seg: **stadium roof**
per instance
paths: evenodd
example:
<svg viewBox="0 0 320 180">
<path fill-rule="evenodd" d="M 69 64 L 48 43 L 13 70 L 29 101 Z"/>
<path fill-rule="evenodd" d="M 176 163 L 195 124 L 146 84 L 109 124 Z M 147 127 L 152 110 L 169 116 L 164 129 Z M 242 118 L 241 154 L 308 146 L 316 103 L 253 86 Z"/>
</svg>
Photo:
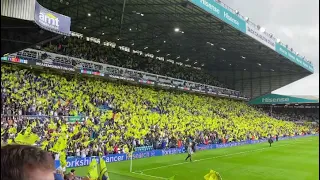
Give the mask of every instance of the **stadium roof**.
<svg viewBox="0 0 320 180">
<path fill-rule="evenodd" d="M 114 42 L 118 45 L 124 45 L 136 50 L 140 50 L 144 52 L 152 53 L 156 56 L 165 57 L 184 64 L 200 67 L 209 71 L 220 81 L 232 88 L 240 91 L 249 97 L 256 97 L 265 94 L 304 77 L 311 74 L 311 72 L 289 60 L 283 56 L 249 36 L 229 25 L 218 18 L 186 0 L 69 0 L 38 0 L 43 6 L 54 11 L 72 17 L 72 23 L 71 30 L 92 37 Z"/>
<path fill-rule="evenodd" d="M 315 96 L 314 94 L 314 96 L 310 95 L 292 95 L 292 97 L 303 98 L 303 99 L 318 100 L 319 102 L 319 96 Z"/>
</svg>

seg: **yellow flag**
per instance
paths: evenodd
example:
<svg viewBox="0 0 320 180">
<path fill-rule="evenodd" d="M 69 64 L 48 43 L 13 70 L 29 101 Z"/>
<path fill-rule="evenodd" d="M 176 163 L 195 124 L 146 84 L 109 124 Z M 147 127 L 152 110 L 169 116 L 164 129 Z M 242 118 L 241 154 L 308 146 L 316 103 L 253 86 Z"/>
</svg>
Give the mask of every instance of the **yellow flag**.
<svg viewBox="0 0 320 180">
<path fill-rule="evenodd" d="M 37 141 L 39 140 L 39 136 L 33 133 L 29 133 L 31 134 L 25 134 L 24 136 L 24 140 L 25 144 L 32 145 Z"/>
<path fill-rule="evenodd" d="M 67 161 L 66 160 L 67 156 L 66 158 L 66 153 L 65 152 L 61 152 L 59 158 L 61 165 L 62 169 L 63 168 L 67 166 Z"/>
<path fill-rule="evenodd" d="M 89 165 L 88 170 L 88 177 L 93 180 L 98 180 L 99 176 L 98 171 L 98 167 L 97 162 L 95 158 L 94 157 Z"/>
<path fill-rule="evenodd" d="M 222 178 L 219 173 L 213 170 L 210 170 L 210 172 L 204 176 L 204 179 L 207 180 L 222 180 Z"/>
<path fill-rule="evenodd" d="M 108 174 L 107 166 L 105 161 L 100 157 L 100 162 L 99 160 L 100 164 L 100 167 L 99 180 L 110 180 L 110 178 Z"/>
<path fill-rule="evenodd" d="M 41 144 L 41 149 L 44 150 L 45 150 L 45 149 L 49 143 L 46 139 L 45 142 L 44 140 Z"/>
</svg>

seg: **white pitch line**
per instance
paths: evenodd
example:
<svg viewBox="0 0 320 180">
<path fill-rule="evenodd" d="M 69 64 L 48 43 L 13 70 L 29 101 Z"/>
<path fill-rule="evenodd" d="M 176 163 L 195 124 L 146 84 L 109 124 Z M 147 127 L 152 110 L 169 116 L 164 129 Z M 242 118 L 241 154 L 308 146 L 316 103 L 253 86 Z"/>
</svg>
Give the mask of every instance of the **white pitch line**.
<svg viewBox="0 0 320 180">
<path fill-rule="evenodd" d="M 205 160 L 215 159 L 223 157 L 227 157 L 235 155 L 243 154 L 259 151 L 266 149 L 270 149 L 270 147 L 266 148 L 262 148 L 254 150 L 246 151 L 239 152 L 235 153 L 222 155 L 209 158 L 206 158 L 193 161 L 193 162 L 197 162 Z M 177 166 L 178 165 L 190 163 L 191 162 L 181 162 L 183 163 L 178 163 L 169 165 L 161 166 L 153 168 L 141 170 L 137 172 L 142 172 L 158 169 L 174 166 Z M 285 146 L 290 145 L 297 144 L 295 143 L 292 143 L 288 144 L 280 145 L 272 147 L 273 148 Z"/>
<path fill-rule="evenodd" d="M 155 178 L 159 179 L 163 179 L 167 180 L 168 178 L 161 177 L 149 175 L 147 174 L 143 174 L 140 170 L 141 173 L 134 172 L 130 172 L 132 173 L 144 176 Z"/>
</svg>

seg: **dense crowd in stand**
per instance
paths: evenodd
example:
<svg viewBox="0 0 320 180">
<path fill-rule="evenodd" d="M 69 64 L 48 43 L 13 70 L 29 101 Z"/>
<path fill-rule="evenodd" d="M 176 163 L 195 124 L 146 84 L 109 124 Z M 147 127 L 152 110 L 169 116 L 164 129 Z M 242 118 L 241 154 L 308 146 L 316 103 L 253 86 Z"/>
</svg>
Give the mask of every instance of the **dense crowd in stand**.
<svg viewBox="0 0 320 180">
<path fill-rule="evenodd" d="M 158 90 L 131 85 L 126 85 L 119 82 L 109 82 L 87 77 L 62 75 L 51 72 L 46 73 L 28 69 L 14 65 L 2 64 L 1 71 L 1 144 L 9 144 L 14 143 L 18 135 L 26 131 L 36 134 L 35 144 L 46 150 L 52 150 L 62 136 L 66 138 L 66 145 L 63 150 L 69 155 L 75 156 L 106 155 L 110 153 L 127 153 L 131 147 L 151 146 L 155 149 L 161 148 L 180 147 L 191 140 L 200 144 L 223 143 L 234 141 L 242 141 L 253 138 L 258 139 L 265 138 L 270 135 L 289 136 L 298 134 L 313 133 L 313 130 L 306 126 L 302 126 L 289 122 L 273 119 L 266 114 L 256 110 L 242 102 L 232 100 L 178 92 L 170 92 L 162 90 Z"/>
<path fill-rule="evenodd" d="M 149 57 L 142 56 L 121 50 L 119 48 L 115 48 L 108 46 L 101 45 L 93 42 L 87 41 L 83 38 L 73 37 L 67 37 L 43 46 L 43 50 L 68 56 L 84 59 L 101 63 L 108 64 L 120 67 L 132 69 L 175 78 L 191 81 L 204 84 L 212 85 L 220 87 L 226 88 L 224 85 L 217 81 L 214 77 L 204 70 L 198 70 L 193 68 L 182 66 L 165 61 L 156 60 Z"/>
<path fill-rule="evenodd" d="M 280 119 L 288 121 L 300 121 L 315 122 L 319 122 L 319 112 L 318 108 L 317 110 L 313 108 L 312 109 L 304 108 L 282 108 L 278 107 L 280 108 L 273 108 L 271 111 L 270 108 L 265 108 L 265 109 L 270 115 L 276 119 Z"/>
</svg>

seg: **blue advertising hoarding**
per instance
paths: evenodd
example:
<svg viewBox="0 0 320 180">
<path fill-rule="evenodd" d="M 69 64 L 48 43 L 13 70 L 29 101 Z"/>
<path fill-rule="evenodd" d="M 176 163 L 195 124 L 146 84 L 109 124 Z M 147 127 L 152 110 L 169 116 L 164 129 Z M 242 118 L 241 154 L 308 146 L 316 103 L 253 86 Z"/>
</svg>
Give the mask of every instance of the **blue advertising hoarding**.
<svg viewBox="0 0 320 180">
<path fill-rule="evenodd" d="M 163 156 L 177 154 L 185 153 L 185 149 L 183 148 L 170 148 L 172 149 L 156 150 L 141 152 L 134 152 L 132 158 L 133 159 L 138 159 L 157 156 Z M 250 140 L 239 142 L 233 142 L 225 144 L 217 144 L 201 145 L 197 146 L 197 150 L 206 150 L 220 148 L 225 148 L 244 145 L 247 144 L 253 144 L 265 142 L 268 140 L 266 139 L 263 139 L 259 140 Z M 71 168 L 83 166 L 88 166 L 93 158 L 97 158 L 96 159 L 99 164 L 99 157 L 88 157 L 84 158 L 68 157 L 67 160 L 67 168 Z M 101 157 L 108 163 L 117 162 L 126 160 L 130 160 L 131 158 L 129 155 L 125 154 L 111 154 L 109 155 Z M 279 137 L 279 140 L 282 140 L 292 138 L 296 138 L 312 136 L 313 135 L 307 135 L 305 136 L 283 137 Z"/>
<path fill-rule="evenodd" d="M 237 15 L 232 12 L 228 10 L 218 3 L 212 0 L 188 0 L 197 6 L 201 8 L 211 14 L 217 17 L 221 20 L 235 28 L 240 31 L 244 33 L 246 33 L 246 22 Z"/>
<path fill-rule="evenodd" d="M 99 157 L 87 157 L 83 158 L 71 157 L 72 158 L 67 158 L 67 168 L 79 167 L 84 166 L 88 166 L 93 158 L 95 158 L 99 163 Z M 127 160 L 127 155 L 125 154 L 111 154 L 107 156 L 103 156 L 102 158 L 108 163 L 116 162 L 121 161 Z"/>
</svg>

